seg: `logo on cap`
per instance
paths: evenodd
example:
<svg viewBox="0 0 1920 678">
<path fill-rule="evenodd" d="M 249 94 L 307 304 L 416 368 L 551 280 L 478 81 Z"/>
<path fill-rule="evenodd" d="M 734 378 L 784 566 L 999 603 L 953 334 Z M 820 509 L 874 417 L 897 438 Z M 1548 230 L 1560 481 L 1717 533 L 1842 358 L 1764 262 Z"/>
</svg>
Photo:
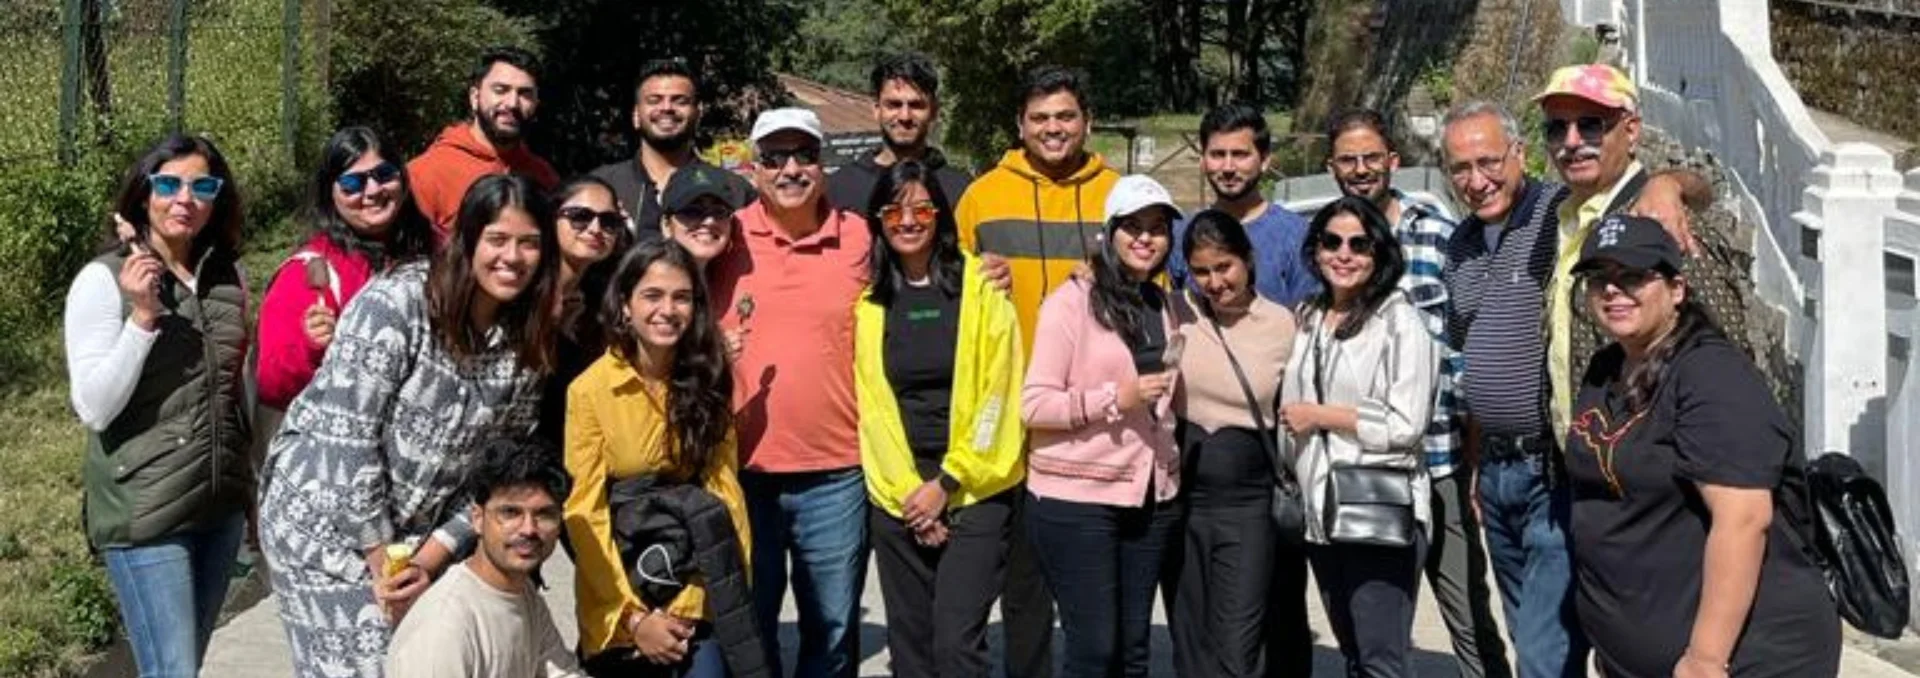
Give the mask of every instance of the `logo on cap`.
<svg viewBox="0 0 1920 678">
<path fill-rule="evenodd" d="M 1628 224 L 1616 217 L 1608 217 L 1597 229 L 1598 242 L 1596 247 L 1603 248 L 1618 246 L 1620 237 L 1625 233 Z"/>
</svg>

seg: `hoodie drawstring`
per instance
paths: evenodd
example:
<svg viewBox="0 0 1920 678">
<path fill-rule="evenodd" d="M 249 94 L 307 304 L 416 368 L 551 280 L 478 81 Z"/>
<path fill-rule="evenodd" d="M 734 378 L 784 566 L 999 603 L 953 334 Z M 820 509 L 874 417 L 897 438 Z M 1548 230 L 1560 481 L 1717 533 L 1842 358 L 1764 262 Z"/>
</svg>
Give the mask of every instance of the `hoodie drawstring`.
<svg viewBox="0 0 1920 678">
<path fill-rule="evenodd" d="M 1042 217 L 1039 180 L 1030 178 L 1032 189 L 1034 212 L 1034 226 L 1040 253 L 1040 261 L 1042 268 L 1042 291 L 1051 289 L 1052 283 L 1047 266 L 1048 254 L 1046 250 L 1044 231 L 1041 219 Z"/>
</svg>

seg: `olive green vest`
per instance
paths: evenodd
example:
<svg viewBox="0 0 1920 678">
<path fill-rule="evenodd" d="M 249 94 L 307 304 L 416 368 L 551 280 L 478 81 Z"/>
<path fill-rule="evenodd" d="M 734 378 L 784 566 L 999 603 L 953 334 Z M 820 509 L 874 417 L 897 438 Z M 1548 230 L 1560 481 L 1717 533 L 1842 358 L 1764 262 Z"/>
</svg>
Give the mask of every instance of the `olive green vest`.
<svg viewBox="0 0 1920 678">
<path fill-rule="evenodd" d="M 234 257 L 210 252 L 201 256 L 196 267 L 197 292 L 169 275 L 163 277 L 161 300 L 166 309 L 157 321 L 157 336 L 144 362 L 132 397 L 105 430 L 90 435 L 83 469 L 86 528 L 89 541 L 96 547 L 139 545 L 231 517 L 246 506 L 254 491 L 255 475 L 247 456 L 250 433 L 242 391 L 243 364 L 248 342 L 246 293 Z M 94 260 L 107 266 L 116 279 L 126 258 L 111 252 Z"/>
</svg>

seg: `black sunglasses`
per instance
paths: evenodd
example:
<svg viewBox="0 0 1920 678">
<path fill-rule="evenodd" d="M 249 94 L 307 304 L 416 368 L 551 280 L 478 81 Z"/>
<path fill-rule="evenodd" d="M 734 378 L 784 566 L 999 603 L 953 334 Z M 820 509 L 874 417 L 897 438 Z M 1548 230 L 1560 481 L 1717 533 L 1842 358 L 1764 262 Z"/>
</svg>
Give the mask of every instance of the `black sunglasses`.
<svg viewBox="0 0 1920 678">
<path fill-rule="evenodd" d="M 1590 293 L 1602 292 L 1608 285 L 1631 294 L 1653 280 L 1666 278 L 1665 274 L 1659 270 L 1633 268 L 1621 266 L 1595 269 L 1584 272 L 1582 278 Z"/>
<path fill-rule="evenodd" d="M 1546 119 L 1543 127 L 1546 142 L 1551 147 L 1556 147 L 1563 142 L 1570 126 L 1575 128 L 1584 144 L 1588 146 L 1601 146 L 1605 136 L 1619 120 L 1618 116 L 1581 116 L 1572 120 L 1557 118 Z"/>
<path fill-rule="evenodd" d="M 804 147 L 790 150 L 765 150 L 758 153 L 758 163 L 763 169 L 774 170 L 784 168 L 790 159 L 796 161 L 803 167 L 815 166 L 820 162 L 821 150 L 816 147 Z"/>
<path fill-rule="evenodd" d="M 602 231 L 611 234 L 625 225 L 625 219 L 619 212 L 613 211 L 598 212 L 586 207 L 578 206 L 569 206 L 558 209 L 558 216 L 567 223 L 577 233 L 584 232 L 597 221 Z"/>
<path fill-rule="evenodd" d="M 367 187 L 370 181 L 382 184 L 386 184 L 396 181 L 401 173 L 401 168 L 389 162 L 383 162 L 370 170 L 344 173 L 337 178 L 336 182 L 345 195 L 352 196 L 361 194 Z"/>
<path fill-rule="evenodd" d="M 1375 242 L 1371 236 L 1364 234 L 1355 235 L 1343 238 L 1339 235 L 1331 232 L 1322 232 L 1319 237 L 1317 243 L 1319 249 L 1330 253 L 1339 251 L 1343 244 L 1353 253 L 1363 255 L 1372 255 Z"/>
</svg>

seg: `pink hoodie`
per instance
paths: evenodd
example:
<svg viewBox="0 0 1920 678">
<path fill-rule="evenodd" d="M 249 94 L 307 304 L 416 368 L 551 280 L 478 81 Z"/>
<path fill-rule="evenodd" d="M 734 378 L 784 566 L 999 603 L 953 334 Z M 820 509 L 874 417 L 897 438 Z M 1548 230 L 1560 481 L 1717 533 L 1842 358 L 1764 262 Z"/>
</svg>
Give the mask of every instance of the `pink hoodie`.
<svg viewBox="0 0 1920 678">
<path fill-rule="evenodd" d="M 1150 478 L 1156 501 L 1168 501 L 1177 496 L 1180 464 L 1171 410 L 1172 392 L 1153 404 L 1157 419 L 1141 406 L 1122 413 L 1116 405 L 1120 384 L 1138 379 L 1130 348 L 1120 336 L 1098 325 L 1090 305 L 1090 285 L 1075 279 L 1059 286 L 1041 305 L 1023 395 L 1023 418 L 1029 429 L 1030 448 L 1028 487 L 1037 497 L 1112 506 L 1142 506 Z M 1169 337 L 1177 335 L 1171 316 L 1163 312 L 1161 319 Z"/>
</svg>

